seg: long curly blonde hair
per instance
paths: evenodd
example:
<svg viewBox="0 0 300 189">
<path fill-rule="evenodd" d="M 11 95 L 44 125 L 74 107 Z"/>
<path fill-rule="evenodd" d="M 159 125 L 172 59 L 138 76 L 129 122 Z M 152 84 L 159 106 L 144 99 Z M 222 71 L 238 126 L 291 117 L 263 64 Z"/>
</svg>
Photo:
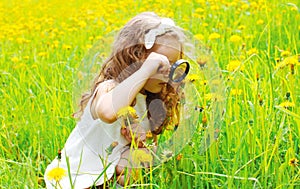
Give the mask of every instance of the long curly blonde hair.
<svg viewBox="0 0 300 189">
<path fill-rule="evenodd" d="M 141 67 L 142 64 L 150 53 L 152 49 L 146 50 L 144 39 L 146 33 L 155 28 L 161 23 L 161 17 L 152 12 L 145 12 L 140 14 L 139 14 L 130 20 L 120 31 L 114 42 L 111 54 L 103 64 L 101 71 L 95 79 L 90 92 L 83 95 L 80 104 L 80 113 L 82 113 L 88 101 L 100 83 L 107 80 L 113 80 L 120 83 Z M 164 128 L 170 125 L 176 126 L 179 122 L 179 117 L 180 99 L 183 98 L 179 87 L 174 87 L 170 84 L 166 84 L 161 92 L 154 94 L 146 91 L 146 104 L 148 109 L 148 118 L 150 122 L 152 133 L 159 134 L 164 130 Z M 185 35 L 179 27 L 174 27 L 174 28 L 159 36 L 156 38 L 170 37 L 170 36 L 177 40 L 182 45 Z M 159 99 L 161 103 L 156 103 L 155 106 L 149 106 L 151 102 L 156 99 Z M 181 56 L 183 56 L 183 50 L 180 48 Z M 149 111 L 150 107 L 152 111 Z"/>
</svg>

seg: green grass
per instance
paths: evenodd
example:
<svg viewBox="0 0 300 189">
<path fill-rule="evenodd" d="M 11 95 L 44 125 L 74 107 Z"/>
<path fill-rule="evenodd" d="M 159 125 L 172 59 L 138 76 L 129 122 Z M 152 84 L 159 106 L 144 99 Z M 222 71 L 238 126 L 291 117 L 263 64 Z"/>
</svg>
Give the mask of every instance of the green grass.
<svg viewBox="0 0 300 189">
<path fill-rule="evenodd" d="M 59 1 L 11 1 L 3 0 L 0 4 L 0 101 L 1 105 L 0 118 L 1 125 L 0 136 L 0 188 L 44 188 L 42 179 L 46 165 L 55 157 L 58 149 L 63 147 L 65 141 L 75 124 L 72 114 L 77 108 L 73 100 L 74 87 L 78 77 L 77 72 L 82 66 L 81 60 L 86 56 L 88 49 L 99 40 L 105 50 L 111 45 L 106 37 L 110 32 L 119 29 L 129 18 L 144 10 L 155 11 L 163 16 L 170 16 L 181 26 L 200 39 L 211 48 L 222 72 L 225 90 L 224 101 L 226 112 L 220 123 L 220 132 L 217 140 L 208 150 L 200 155 L 198 150 L 203 134 L 202 114 L 200 112 L 198 129 L 191 141 L 181 152 L 182 158 L 178 161 L 176 156 L 169 161 L 140 176 L 141 181 L 136 184 L 144 184 L 145 188 L 282 188 L 300 188 L 300 170 L 299 163 L 291 166 L 290 161 L 294 158 L 300 161 L 300 116 L 299 60 L 300 34 L 300 0 L 288 1 L 282 0 L 226 1 L 124 1 L 70 1 L 66 4 Z M 199 90 L 201 106 L 207 106 L 200 82 L 195 80 L 195 85 Z M 233 71 L 228 70 L 228 66 L 234 59 L 242 63 L 239 70 Z M 289 57 L 295 57 L 297 61 L 293 69 L 290 64 L 277 67 Z M 285 108 L 281 104 L 286 101 L 291 102 L 293 106 Z M 212 38 L 213 33 L 220 34 L 218 38 Z M 233 35 L 241 36 L 235 41 Z M 251 49 L 255 49 L 255 53 L 250 53 Z"/>
</svg>

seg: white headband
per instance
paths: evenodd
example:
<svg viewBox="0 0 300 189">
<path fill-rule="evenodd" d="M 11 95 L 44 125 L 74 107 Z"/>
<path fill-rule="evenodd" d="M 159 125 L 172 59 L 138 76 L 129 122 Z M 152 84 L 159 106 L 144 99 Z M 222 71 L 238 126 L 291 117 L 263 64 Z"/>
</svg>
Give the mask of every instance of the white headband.
<svg viewBox="0 0 300 189">
<path fill-rule="evenodd" d="M 175 25 L 174 21 L 168 18 L 162 18 L 161 21 L 160 25 L 156 28 L 152 29 L 146 34 L 145 35 L 144 42 L 145 40 L 145 48 L 147 49 L 151 49 L 153 46 L 155 42 L 157 36 L 161 35 L 169 31 L 173 28 L 171 27 L 175 27 Z"/>
</svg>

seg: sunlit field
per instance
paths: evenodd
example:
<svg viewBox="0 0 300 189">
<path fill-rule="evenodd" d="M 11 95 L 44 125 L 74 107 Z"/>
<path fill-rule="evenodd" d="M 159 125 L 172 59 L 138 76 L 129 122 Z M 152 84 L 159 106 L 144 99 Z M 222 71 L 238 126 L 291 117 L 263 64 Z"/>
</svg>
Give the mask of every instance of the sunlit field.
<svg viewBox="0 0 300 189">
<path fill-rule="evenodd" d="M 177 154 L 168 161 L 139 175 L 135 183 L 136 188 L 247 188 L 300 188 L 300 36 L 300 0 L 203 0 L 161 1 L 151 0 L 147 1 L 79 0 L 66 1 L 54 0 L 1 0 L 0 5 L 0 118 L 1 125 L 0 136 L 0 188 L 44 188 L 45 184 L 43 180 L 45 168 L 55 157 L 64 144 L 76 121 L 72 115 L 78 108 L 74 99 L 74 82 L 84 76 L 77 74 L 82 65 L 82 60 L 93 45 L 100 42 L 104 48 L 110 48 L 111 43 L 106 36 L 119 29 L 132 17 L 143 11 L 153 11 L 161 16 L 173 18 L 177 24 L 192 34 L 194 38 L 202 42 L 211 49 L 221 71 L 224 84 L 224 108 L 216 141 L 205 151 L 200 153 L 198 149 L 199 142 L 206 128 L 207 121 L 205 109 L 209 100 L 200 100 L 195 111 L 199 111 L 199 121 L 196 132 L 189 143 Z M 196 77 L 188 77 L 199 90 L 199 98 L 204 99 L 210 95 L 200 90 L 206 82 Z M 108 54 L 102 53 L 103 58 Z"/>
</svg>

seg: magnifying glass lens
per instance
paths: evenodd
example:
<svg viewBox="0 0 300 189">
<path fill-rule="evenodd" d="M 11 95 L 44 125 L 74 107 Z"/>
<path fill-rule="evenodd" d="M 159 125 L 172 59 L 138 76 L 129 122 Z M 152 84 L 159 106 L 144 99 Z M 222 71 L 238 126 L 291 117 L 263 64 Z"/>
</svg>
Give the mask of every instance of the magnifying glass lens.
<svg viewBox="0 0 300 189">
<path fill-rule="evenodd" d="M 172 80 L 175 81 L 180 79 L 185 73 L 186 67 L 187 67 L 186 64 L 180 64 L 174 71 L 174 73 L 172 77 Z"/>
<path fill-rule="evenodd" d="M 171 81 L 176 82 L 180 82 L 185 78 L 189 71 L 189 67 L 190 67 L 188 62 L 182 59 L 181 59 L 177 61 L 171 66 L 171 69 L 169 77 Z"/>
</svg>

